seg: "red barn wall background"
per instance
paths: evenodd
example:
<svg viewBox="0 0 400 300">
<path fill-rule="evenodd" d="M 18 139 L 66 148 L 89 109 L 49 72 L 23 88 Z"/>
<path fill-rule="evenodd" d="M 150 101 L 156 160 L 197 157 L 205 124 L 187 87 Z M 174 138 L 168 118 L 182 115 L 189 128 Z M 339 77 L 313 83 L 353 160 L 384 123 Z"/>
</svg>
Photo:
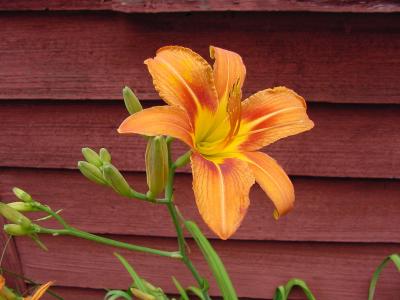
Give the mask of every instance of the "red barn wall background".
<svg viewBox="0 0 400 300">
<path fill-rule="evenodd" d="M 309 115 L 316 125 L 312 131 L 281 141 L 266 149 L 287 171 L 293 179 L 297 196 L 296 207 L 292 213 L 276 222 L 271 217 L 273 206 L 258 187 L 251 192 L 252 204 L 243 225 L 235 236 L 227 241 L 213 240 L 232 277 L 241 299 L 271 299 L 275 287 L 293 277 L 300 277 L 307 281 L 319 300 L 367 300 L 369 280 L 374 269 L 385 256 L 400 250 L 400 9 L 397 1 L 220 1 L 182 1 L 87 0 L 81 1 L 0 1 L 0 191 L 2 200 L 12 200 L 11 187 L 19 186 L 54 208 L 63 208 L 63 214 L 70 223 L 85 230 L 140 244 L 175 248 L 174 232 L 166 212 L 147 204 L 117 197 L 110 190 L 91 184 L 76 170 L 76 162 L 81 159 L 80 149 L 85 146 L 96 148 L 106 147 L 111 151 L 115 165 L 124 171 L 133 186 L 145 191 L 145 179 L 143 158 L 145 143 L 141 138 L 119 136 L 115 129 L 127 115 L 122 102 L 121 89 L 126 85 L 132 87 L 146 106 L 161 104 L 143 62 L 163 45 L 175 44 L 188 46 L 208 58 L 208 45 L 214 45 L 233 50 L 242 55 L 248 71 L 244 89 L 245 96 L 267 87 L 285 85 L 295 90 L 309 101 Z M 49 250 L 45 254 L 26 238 L 17 238 L 8 245 L 3 266 L 38 282 L 56 280 L 55 290 L 66 299 L 102 299 L 105 288 L 125 288 L 131 281 L 112 253 L 113 249 L 69 237 L 42 237 Z M 121 251 L 144 277 L 174 294 L 170 273 L 186 284 L 188 273 L 178 264 L 167 259 Z M 210 237 L 214 237 L 203 225 L 196 210 L 191 189 L 191 176 L 187 170 L 178 176 L 176 200 L 184 215 L 197 221 Z M 399 274 L 390 266 L 379 282 L 376 300 L 392 300 L 400 298 Z M 205 271 L 206 267 L 200 254 L 192 247 L 195 262 Z M 23 287 L 23 281 L 13 280 L 15 285 Z M 213 284 L 212 295 L 219 295 Z M 2 234 L 1 241 L 3 246 L 7 238 Z M 292 299 L 302 299 L 299 292 Z"/>
</svg>

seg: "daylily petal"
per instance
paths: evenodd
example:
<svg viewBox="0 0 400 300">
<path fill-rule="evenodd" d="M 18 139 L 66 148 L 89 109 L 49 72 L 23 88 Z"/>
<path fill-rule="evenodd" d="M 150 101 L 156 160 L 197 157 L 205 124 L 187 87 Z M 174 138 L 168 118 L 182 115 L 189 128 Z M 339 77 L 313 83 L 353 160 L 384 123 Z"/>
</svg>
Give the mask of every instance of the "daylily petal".
<svg viewBox="0 0 400 300">
<path fill-rule="evenodd" d="M 282 138 L 300 133 L 309 130 L 315 125 L 308 117 L 306 110 L 306 105 L 304 99 L 293 91 L 284 87 L 279 87 L 271 89 L 263 90 L 251 96 L 242 103 L 242 121 L 237 138 L 241 140 L 240 150 L 251 151 L 257 150 Z"/>
<path fill-rule="evenodd" d="M 179 106 L 188 112 L 194 127 L 195 124 L 195 117 L 200 110 L 216 111 L 218 102 L 211 66 L 198 54 L 187 48 L 176 46 L 168 46 L 159 49 L 155 58 L 146 60 L 145 62 L 153 78 L 153 82 L 162 99 L 171 105 Z"/>
<path fill-rule="evenodd" d="M 236 231 L 246 213 L 249 203 L 249 192 L 250 188 L 254 183 L 254 178 L 250 169 L 246 162 L 236 158 L 226 158 L 218 162 L 208 160 L 199 154 L 194 153 L 191 158 L 192 164 L 193 182 L 193 186 L 196 202 L 200 213 L 204 220 L 211 229 L 214 232 L 222 239 L 227 239 Z"/>
<path fill-rule="evenodd" d="M 246 75 L 246 69 L 243 63 L 242 59 L 240 55 L 234 52 L 220 48 L 212 46 L 210 46 L 210 54 L 211 58 L 215 59 L 214 68 L 213 68 L 215 84 L 218 94 L 220 100 L 227 96 L 229 92 L 235 84 L 238 84 L 239 89 L 241 89 Z"/>
<path fill-rule="evenodd" d="M 167 106 L 155 106 L 141 111 L 130 116 L 123 121 L 118 129 L 118 133 L 133 133 L 151 136 L 162 135 L 168 135 L 178 139 L 193 147 L 193 131 L 187 113 L 179 107 Z"/>
<path fill-rule="evenodd" d="M 2 290 L 5 284 L 5 279 L 1 274 L 0 276 L 0 292 Z"/>
<path fill-rule="evenodd" d="M 270 198 L 274 204 L 276 208 L 274 212 L 274 216 L 276 219 L 280 216 L 284 215 L 293 208 L 295 198 L 293 185 L 283 169 L 278 164 L 273 158 L 264 153 L 258 152 L 247 152 L 243 154 L 248 158 L 248 163 L 254 174 L 256 181 Z"/>
<path fill-rule="evenodd" d="M 47 290 L 53 283 L 51 281 L 47 283 L 40 286 L 32 296 L 25 297 L 24 300 L 38 300 L 44 295 Z"/>
<path fill-rule="evenodd" d="M 246 75 L 246 70 L 241 57 L 237 53 L 217 47 L 210 46 L 210 56 L 215 60 L 213 72 L 214 72 L 214 79 L 218 93 L 219 103 L 217 111 L 214 115 L 210 125 L 200 134 L 196 133 L 197 140 L 201 140 L 205 138 L 210 142 L 211 141 L 221 140 L 225 143 L 227 141 L 238 132 L 240 124 L 241 112 L 241 105 L 242 93 L 241 89 Z"/>
</svg>

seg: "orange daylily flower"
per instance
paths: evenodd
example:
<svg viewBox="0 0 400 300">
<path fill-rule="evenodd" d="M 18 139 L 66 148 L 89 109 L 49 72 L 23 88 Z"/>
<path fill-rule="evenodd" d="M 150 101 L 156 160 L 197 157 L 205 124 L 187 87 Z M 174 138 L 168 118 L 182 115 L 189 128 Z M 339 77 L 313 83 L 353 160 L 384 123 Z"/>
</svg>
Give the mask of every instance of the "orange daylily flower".
<svg viewBox="0 0 400 300">
<path fill-rule="evenodd" d="M 158 50 L 156 56 L 145 61 L 153 80 L 154 85 L 160 96 L 168 105 L 148 108 L 129 117 L 119 126 L 118 133 L 133 133 L 151 136 L 160 135 L 168 135 L 183 141 L 192 149 L 191 162 L 193 177 L 193 188 L 198 209 L 205 222 L 221 239 L 227 239 L 237 230 L 249 206 L 249 190 L 256 180 L 276 206 L 274 214 L 275 218 L 285 214 L 294 206 L 294 191 L 292 183 L 281 167 L 268 155 L 257 150 L 282 138 L 309 130 L 315 125 L 307 116 L 305 100 L 293 91 L 284 87 L 262 90 L 242 102 L 242 86 L 245 79 L 246 69 L 240 56 L 234 52 L 215 47 L 210 47 L 210 54 L 215 61 L 213 69 L 201 56 L 189 49 L 177 46 L 167 46 Z"/>
<path fill-rule="evenodd" d="M 38 300 L 45 294 L 47 290 L 53 283 L 53 282 L 49 281 L 51 282 L 47 282 L 47 283 L 40 286 L 39 287 L 32 296 L 25 297 L 22 299 L 27 300 Z"/>
<path fill-rule="evenodd" d="M 51 281 L 47 283 L 40 286 L 35 292 L 32 296 L 28 296 L 23 298 L 23 300 L 38 300 L 44 295 L 47 290 L 53 283 Z M 7 289 L 5 285 L 5 279 L 4 277 L 0 275 L 0 296 L 4 296 L 6 300 L 10 298 L 15 299 L 15 295 L 10 291 L 12 290 Z M 6 291 L 4 290 L 2 289 L 6 289 Z"/>
</svg>

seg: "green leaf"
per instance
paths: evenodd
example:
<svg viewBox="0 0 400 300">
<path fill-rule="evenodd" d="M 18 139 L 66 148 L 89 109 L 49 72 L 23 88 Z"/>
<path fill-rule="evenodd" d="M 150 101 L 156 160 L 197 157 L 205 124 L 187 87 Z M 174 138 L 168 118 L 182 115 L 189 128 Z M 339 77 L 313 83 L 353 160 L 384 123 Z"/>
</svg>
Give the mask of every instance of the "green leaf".
<svg viewBox="0 0 400 300">
<path fill-rule="evenodd" d="M 147 289 L 145 284 L 135 271 L 133 268 L 125 258 L 116 252 L 114 252 L 114 254 L 125 268 L 131 276 L 133 280 L 135 285 L 140 291 L 147 292 Z"/>
<path fill-rule="evenodd" d="M 128 300 L 132 300 L 132 299 L 131 295 L 124 291 L 120 290 L 112 290 L 108 291 L 104 298 L 104 300 L 116 300 L 122 298 Z"/>
<path fill-rule="evenodd" d="M 41 241 L 36 233 L 32 233 L 34 234 L 30 234 L 29 236 L 39 247 L 40 248 L 45 251 L 47 252 L 48 250 L 47 246 Z"/>
<path fill-rule="evenodd" d="M 185 290 L 179 282 L 175 277 L 172 277 L 173 282 L 179 292 L 181 296 L 181 299 L 186 300 L 190 300 L 189 296 L 188 295 Z"/>
<path fill-rule="evenodd" d="M 238 299 L 236 293 L 229 276 L 220 258 L 211 245 L 207 239 L 202 233 L 198 227 L 194 222 L 190 221 L 184 221 L 185 226 L 195 240 L 207 262 L 212 272 L 215 279 L 220 290 L 221 294 L 225 300 L 234 300 Z"/>
<path fill-rule="evenodd" d="M 280 286 L 276 289 L 275 294 L 273 300 L 287 300 L 291 292 L 294 287 L 298 287 L 302 289 L 308 300 L 316 300 L 313 294 L 305 282 L 306 281 L 300 280 L 302 279 L 293 278 L 287 282 L 285 286 Z"/>
<path fill-rule="evenodd" d="M 199 287 L 190 286 L 189 287 L 185 289 L 189 292 L 190 292 L 195 295 L 200 299 L 202 300 L 206 300 L 206 299 L 203 294 L 201 290 L 201 289 L 197 288 Z"/>
<path fill-rule="evenodd" d="M 375 292 L 377 282 L 381 272 L 390 261 L 392 261 L 397 268 L 400 273 L 400 255 L 398 254 L 392 254 L 384 259 L 374 272 L 370 283 L 368 300 L 373 300 Z"/>
</svg>

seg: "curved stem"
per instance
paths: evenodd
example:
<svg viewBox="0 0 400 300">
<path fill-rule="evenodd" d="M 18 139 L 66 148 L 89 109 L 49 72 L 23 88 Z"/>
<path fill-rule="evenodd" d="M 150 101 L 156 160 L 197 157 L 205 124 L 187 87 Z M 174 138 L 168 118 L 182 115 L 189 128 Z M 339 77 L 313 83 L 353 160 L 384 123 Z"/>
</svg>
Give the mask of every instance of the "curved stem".
<svg viewBox="0 0 400 300">
<path fill-rule="evenodd" d="M 73 236 L 81 238 L 103 244 L 132 251 L 142 252 L 170 258 L 182 259 L 182 255 L 176 251 L 170 252 L 172 251 L 166 251 L 140 246 L 111 239 L 96 235 L 86 232 L 70 227 L 66 229 L 51 229 L 40 227 L 38 229 L 38 233 L 50 234 L 55 235 L 66 235 Z"/>
<path fill-rule="evenodd" d="M 69 229 L 70 227 L 64 219 L 57 213 L 52 210 L 47 206 L 43 205 L 42 204 L 38 202 L 34 202 L 33 205 L 34 206 L 40 210 L 44 211 L 45 212 L 55 218 L 65 229 Z"/>
</svg>

